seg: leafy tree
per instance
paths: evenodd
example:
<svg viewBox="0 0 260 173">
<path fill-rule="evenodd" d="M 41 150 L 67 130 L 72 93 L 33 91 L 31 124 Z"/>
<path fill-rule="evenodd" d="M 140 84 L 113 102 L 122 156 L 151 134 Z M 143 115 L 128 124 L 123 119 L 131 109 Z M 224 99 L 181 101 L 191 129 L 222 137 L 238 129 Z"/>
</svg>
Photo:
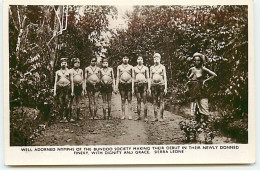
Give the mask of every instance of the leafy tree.
<svg viewBox="0 0 260 173">
<path fill-rule="evenodd" d="M 130 57 L 130 63 L 135 64 L 138 55 L 142 55 L 149 67 L 152 63 L 152 56 L 154 52 L 159 52 L 162 56 L 162 62 L 166 65 L 169 84 L 169 92 L 168 96 L 171 100 L 171 102 L 180 103 L 188 102 L 185 84 L 187 81 L 186 74 L 192 63 L 190 58 L 196 52 L 200 52 L 206 55 L 209 62 L 205 65 L 214 71 L 218 74 L 218 78 L 211 82 L 208 88 L 212 92 L 208 92 L 212 105 L 223 110 L 228 110 L 232 115 L 238 118 L 247 114 L 248 94 L 247 96 L 248 76 L 248 71 L 247 67 L 248 61 L 248 40 L 247 36 L 248 32 L 248 27 L 247 6 L 136 6 L 132 12 L 127 14 L 128 19 L 128 28 L 122 31 L 117 31 L 111 40 L 111 45 L 108 50 L 109 56 L 113 57 L 113 62 L 117 65 L 123 52 Z"/>
</svg>

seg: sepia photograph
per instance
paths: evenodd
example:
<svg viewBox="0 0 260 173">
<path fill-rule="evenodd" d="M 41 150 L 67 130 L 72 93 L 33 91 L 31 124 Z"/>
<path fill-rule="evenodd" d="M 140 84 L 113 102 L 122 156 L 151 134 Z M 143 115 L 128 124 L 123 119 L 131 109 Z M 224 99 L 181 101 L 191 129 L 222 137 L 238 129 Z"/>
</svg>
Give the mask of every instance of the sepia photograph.
<svg viewBox="0 0 260 173">
<path fill-rule="evenodd" d="M 25 147 L 22 151 L 31 151 L 30 147 L 104 146 L 106 148 L 117 146 L 125 147 L 130 146 L 134 148 L 141 146 L 135 154 L 147 154 L 147 146 L 153 146 L 156 154 L 168 154 L 167 145 L 197 146 L 189 149 L 202 149 L 198 146 L 210 146 L 224 144 L 221 149 L 238 150 L 238 144 L 249 144 L 249 119 L 255 115 L 249 113 L 249 10 L 248 5 L 106 5 L 19 5 L 9 4 L 8 9 L 8 58 L 8 92 L 9 115 L 5 115 L 8 120 L 8 144 L 10 148 Z M 172 152 L 184 152 L 178 148 Z"/>
</svg>

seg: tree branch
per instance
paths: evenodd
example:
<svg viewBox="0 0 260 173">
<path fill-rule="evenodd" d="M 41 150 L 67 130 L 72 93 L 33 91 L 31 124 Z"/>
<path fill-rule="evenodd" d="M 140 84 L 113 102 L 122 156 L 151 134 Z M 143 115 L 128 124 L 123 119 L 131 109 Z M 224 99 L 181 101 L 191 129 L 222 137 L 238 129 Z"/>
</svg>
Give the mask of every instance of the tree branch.
<svg viewBox="0 0 260 173">
<path fill-rule="evenodd" d="M 17 23 L 15 22 L 13 14 L 11 8 L 9 8 L 10 14 L 11 17 L 12 15 L 12 21 L 13 19 L 14 26 L 17 31 L 19 31 L 19 28 L 17 27 Z"/>
<path fill-rule="evenodd" d="M 21 22 L 19 10 L 18 6 L 17 5 L 17 12 L 18 18 L 19 26 L 21 29 Z"/>
</svg>

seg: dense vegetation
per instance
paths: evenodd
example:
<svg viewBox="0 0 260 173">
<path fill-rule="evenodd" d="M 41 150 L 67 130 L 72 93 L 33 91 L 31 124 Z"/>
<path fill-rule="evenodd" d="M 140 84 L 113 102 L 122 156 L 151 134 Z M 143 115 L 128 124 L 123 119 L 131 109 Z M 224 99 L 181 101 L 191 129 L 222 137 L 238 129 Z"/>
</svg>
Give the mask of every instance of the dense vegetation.
<svg viewBox="0 0 260 173">
<path fill-rule="evenodd" d="M 217 73 L 218 77 L 209 83 L 207 88 L 212 110 L 217 111 L 214 115 L 214 122 L 215 128 L 219 128 L 227 132 L 241 142 L 247 142 L 248 92 L 248 14 L 246 6 L 135 6 L 133 12 L 127 12 L 128 28 L 113 30 L 108 29 L 110 17 L 114 18 L 117 14 L 116 7 L 109 6 L 9 6 L 9 32 L 10 100 L 11 112 L 17 106 L 25 106 L 39 109 L 45 107 L 49 108 L 41 110 L 43 116 L 50 112 L 51 106 L 45 105 L 53 105 L 52 91 L 53 87 L 53 74 L 59 67 L 59 58 L 64 57 L 70 58 L 77 57 L 81 60 L 81 69 L 85 67 L 92 56 L 108 56 L 111 65 L 115 68 L 120 62 L 122 55 L 125 54 L 129 56 L 131 64 L 135 65 L 137 56 L 140 55 L 144 57 L 146 66 L 152 65 L 153 61 L 152 56 L 154 52 L 159 52 L 162 56 L 162 63 L 167 67 L 168 86 L 167 103 L 172 104 L 184 105 L 189 102 L 185 85 L 187 81 L 186 76 L 187 71 L 192 64 L 190 57 L 196 52 L 204 53 L 208 60 L 207 67 Z M 22 143 L 16 145 L 27 145 L 23 141 Z"/>
<path fill-rule="evenodd" d="M 153 62 L 152 56 L 154 52 L 159 52 L 162 56 L 162 63 L 166 65 L 167 71 L 169 89 L 168 96 L 168 103 L 175 104 L 185 104 L 189 102 L 186 84 L 187 80 L 186 75 L 189 68 L 192 64 L 190 57 L 196 52 L 200 52 L 206 55 L 208 62 L 205 66 L 217 73 L 218 77 L 209 83 L 207 89 L 212 109 L 222 114 L 214 116 L 215 127 L 223 128 L 227 132 L 232 131 L 231 135 L 237 138 L 241 142 L 247 142 L 248 91 L 248 29 L 247 6 L 189 6 L 185 7 L 181 6 L 137 6 L 132 13 L 128 14 L 129 20 L 128 25 L 128 29 L 121 31 L 112 39 L 108 54 L 117 66 L 122 52 L 128 55 L 132 64 L 136 64 L 136 59 L 138 55 L 145 57 L 146 65 L 150 66 Z"/>
</svg>

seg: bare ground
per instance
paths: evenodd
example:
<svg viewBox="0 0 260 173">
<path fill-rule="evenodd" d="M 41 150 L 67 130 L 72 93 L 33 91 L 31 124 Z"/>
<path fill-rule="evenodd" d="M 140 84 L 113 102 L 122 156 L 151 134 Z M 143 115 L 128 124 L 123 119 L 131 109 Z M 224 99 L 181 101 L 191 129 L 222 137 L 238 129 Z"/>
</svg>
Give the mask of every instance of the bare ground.
<svg viewBox="0 0 260 173">
<path fill-rule="evenodd" d="M 121 115 L 121 104 L 120 95 L 113 94 L 112 99 L 112 120 L 89 120 L 87 110 L 88 98 L 82 98 L 81 105 L 81 112 L 83 120 L 72 123 L 59 123 L 57 122 L 46 128 L 44 134 L 34 141 L 33 145 L 38 146 L 63 146 L 68 145 L 72 146 L 87 145 L 149 145 L 172 144 L 184 144 L 184 132 L 180 131 L 179 122 L 185 119 L 183 116 L 176 115 L 168 111 L 164 111 L 164 122 L 150 122 L 153 118 L 153 109 L 152 104 L 148 103 L 148 122 L 144 122 L 143 119 L 139 121 L 129 120 L 128 119 L 122 120 L 120 119 Z M 233 143 L 233 141 L 229 138 L 219 135 L 214 138 L 213 144 Z M 98 114 L 99 118 L 102 118 L 102 100 L 100 95 L 98 107 Z M 133 96 L 133 117 L 136 116 L 136 98 Z M 203 141 L 199 141 L 195 143 L 203 143 Z"/>
</svg>

